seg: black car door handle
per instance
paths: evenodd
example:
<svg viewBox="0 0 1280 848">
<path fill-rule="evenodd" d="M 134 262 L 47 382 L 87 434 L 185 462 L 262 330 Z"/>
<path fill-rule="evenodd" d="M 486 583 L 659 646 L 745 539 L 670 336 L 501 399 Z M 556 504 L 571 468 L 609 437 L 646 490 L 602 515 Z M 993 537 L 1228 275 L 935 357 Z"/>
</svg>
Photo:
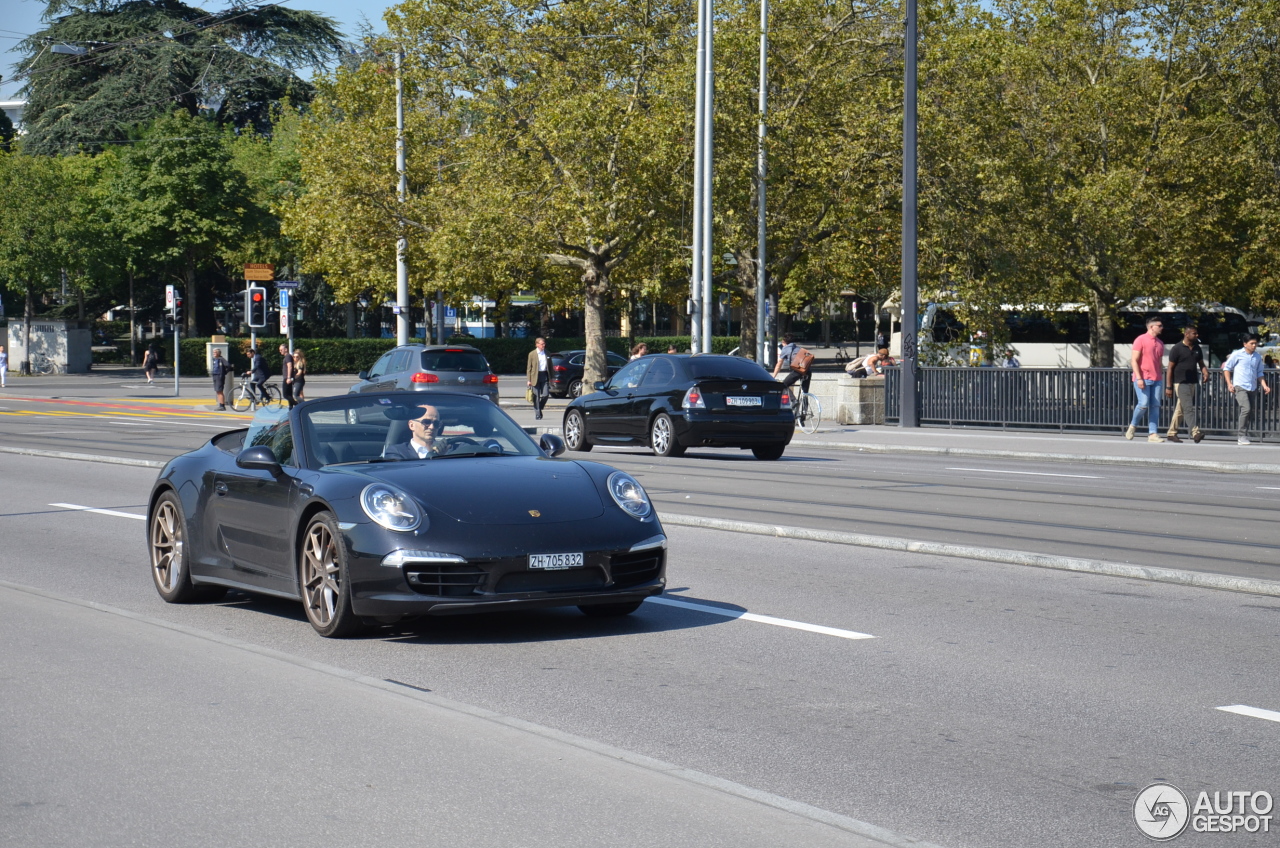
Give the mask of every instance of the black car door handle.
<svg viewBox="0 0 1280 848">
<path fill-rule="evenodd" d="M 216 482 L 214 488 L 217 495 L 226 495 L 229 490 L 227 484 L 224 482 L 218 481 L 220 482 Z"/>
</svg>

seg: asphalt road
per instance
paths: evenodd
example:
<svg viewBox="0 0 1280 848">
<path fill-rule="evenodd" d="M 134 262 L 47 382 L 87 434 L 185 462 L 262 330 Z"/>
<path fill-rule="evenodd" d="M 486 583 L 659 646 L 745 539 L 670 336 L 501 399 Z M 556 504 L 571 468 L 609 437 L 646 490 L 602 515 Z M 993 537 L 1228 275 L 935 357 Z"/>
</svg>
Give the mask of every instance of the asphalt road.
<svg viewBox="0 0 1280 848">
<path fill-rule="evenodd" d="M 599 448 L 583 456 L 616 464 L 639 477 L 664 512 L 994 548 L 1280 580 L 1279 484 L 1273 476 L 1028 461 L 942 459 L 924 456 L 865 454 L 792 446 L 780 462 L 756 462 L 748 451 L 694 449 L 680 459 L 656 459 L 645 449 Z M 0 401 L 0 445 L 164 461 L 222 430 L 242 426 L 248 416 L 207 411 L 206 381 L 186 380 L 183 398 L 170 397 L 168 388 L 149 388 L 125 375 L 49 378 L 26 393 L 17 381 Z M 317 395 L 344 392 L 349 380 L 325 376 L 307 387 Z M 519 386 L 507 379 L 503 392 L 515 393 Z M 547 423 L 558 424 L 558 413 L 550 413 Z"/>
<path fill-rule="evenodd" d="M 320 640 L 294 604 L 237 596 L 213 606 L 166 606 L 149 583 L 140 519 L 153 470 L 0 454 L 0 580 L 176 624 L 182 633 L 160 633 L 148 620 L 88 616 L 82 608 L 3 589 L 0 713 L 4 719 L 0 788 L 2 844 L 125 844 L 180 844 L 174 833 L 215 833 L 223 844 L 297 844 L 313 833 L 365 844 L 410 844 L 399 837 L 445 804 L 439 843 L 424 829 L 421 844 L 458 844 L 471 827 L 483 844 L 549 844 L 551 828 L 530 825 L 545 802 L 568 844 L 718 844 L 728 820 L 747 844 L 822 844 L 825 835 L 773 818 L 756 830 L 743 810 L 685 797 L 654 778 L 615 773 L 598 761 L 546 772 L 545 734 L 509 739 L 501 729 L 470 744 L 439 715 L 401 716 L 387 694 L 322 684 L 296 670 L 315 663 L 407 687 L 727 780 L 944 846 L 1133 846 L 1149 844 L 1132 823 L 1136 792 L 1151 782 L 1168 779 L 1186 791 L 1279 790 L 1280 722 L 1222 711 L 1233 704 L 1280 712 L 1280 602 L 1251 596 L 1079 574 L 672 527 L 671 599 L 874 636 L 862 640 L 651 602 L 627 620 L 602 623 L 565 610 L 440 619 L 345 641 Z M 581 828 L 571 811 L 615 816 L 651 784 L 671 820 L 654 831 L 639 817 L 634 831 Z M 1176 845 L 1274 845 L 1277 836 L 1187 834 Z M 286 674 L 233 652 L 269 650 L 294 660 Z M 127 515 L 78 512 L 50 504 L 88 505 Z M 579 795 L 575 804 L 547 798 L 558 789 Z M 456 775 L 456 792 L 430 792 Z"/>
</svg>

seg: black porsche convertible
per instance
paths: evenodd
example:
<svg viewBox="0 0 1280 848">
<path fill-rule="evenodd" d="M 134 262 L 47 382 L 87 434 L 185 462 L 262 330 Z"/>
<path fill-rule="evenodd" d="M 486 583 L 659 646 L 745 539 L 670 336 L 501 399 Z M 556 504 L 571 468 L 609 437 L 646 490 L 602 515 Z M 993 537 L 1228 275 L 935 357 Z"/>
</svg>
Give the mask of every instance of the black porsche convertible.
<svg viewBox="0 0 1280 848">
<path fill-rule="evenodd" d="M 487 398 L 454 393 L 387 392 L 305 401 L 292 410 L 262 410 L 247 428 L 219 434 L 199 449 L 172 459 L 159 474 L 149 502 L 147 536 L 153 580 L 162 598 L 171 603 L 218 599 L 228 588 L 301 600 L 310 623 L 323 636 L 347 636 L 370 624 L 416 616 L 479 612 L 523 607 L 576 606 L 590 616 L 626 616 L 665 587 L 666 536 L 645 490 L 632 476 L 603 464 L 555 458 L 565 449 L 558 437 L 544 434 L 537 443 Z"/>
</svg>

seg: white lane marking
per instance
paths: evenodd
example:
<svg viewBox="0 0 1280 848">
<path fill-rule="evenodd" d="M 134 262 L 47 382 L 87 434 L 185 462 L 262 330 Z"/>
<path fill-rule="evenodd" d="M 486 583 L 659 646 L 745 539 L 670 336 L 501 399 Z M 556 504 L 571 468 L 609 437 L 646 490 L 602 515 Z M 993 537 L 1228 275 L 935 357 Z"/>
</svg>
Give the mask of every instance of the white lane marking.
<svg viewBox="0 0 1280 848">
<path fill-rule="evenodd" d="M 1244 716 L 1258 718 L 1276 722 L 1280 722 L 1280 712 L 1262 709 L 1245 705 L 1231 705 L 1216 708 L 1219 710 Z"/>
<path fill-rule="evenodd" d="M 125 426 L 156 426 L 152 423 L 141 422 L 125 421 L 116 419 L 108 419 L 113 423 Z"/>
<path fill-rule="evenodd" d="M 877 638 L 873 635 L 767 616 L 682 601 L 664 597 L 648 597 L 647 602 L 712 614 L 734 619 L 740 619 L 849 639 L 864 639 Z"/>
<path fill-rule="evenodd" d="M 112 510 L 96 508 L 80 505 L 64 503 L 51 503 L 49 506 L 78 511 L 83 511 L 112 516 L 141 520 L 146 520 L 146 516 Z"/>
<path fill-rule="evenodd" d="M 958 471 L 1000 474 L 1060 477 L 1090 479 L 1105 479 L 1104 477 L 1093 475 L 1061 474 L 1057 473 L 1012 471 L 1008 470 L 981 469 L 973 468 L 959 468 L 953 467 L 945 469 Z"/>
<path fill-rule="evenodd" d="M 1280 491 L 1280 487 L 1272 487 L 1260 486 L 1255 488 L 1258 488 L 1256 489 L 1272 490 L 1276 490 Z"/>
</svg>

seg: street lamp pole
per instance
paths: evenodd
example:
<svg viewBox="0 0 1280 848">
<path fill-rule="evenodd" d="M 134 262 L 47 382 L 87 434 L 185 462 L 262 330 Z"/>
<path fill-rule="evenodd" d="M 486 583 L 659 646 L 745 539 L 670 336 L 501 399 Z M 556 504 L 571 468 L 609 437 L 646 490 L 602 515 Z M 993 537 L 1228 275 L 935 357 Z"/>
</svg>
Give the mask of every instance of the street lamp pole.
<svg viewBox="0 0 1280 848">
<path fill-rule="evenodd" d="M 697 33 L 695 95 L 694 199 L 691 219 L 692 227 L 692 253 L 689 319 L 691 340 L 690 351 L 697 354 L 701 348 L 701 291 L 703 283 L 702 268 L 703 242 L 702 215 L 703 195 L 705 188 L 703 182 L 703 156 L 704 94 L 706 53 L 703 33 L 704 27 L 705 0 L 698 0 L 697 11 Z"/>
<path fill-rule="evenodd" d="M 765 145 L 767 130 L 766 120 L 767 98 L 768 0 L 761 0 L 759 76 L 758 109 L 759 113 L 757 163 L 757 244 L 756 285 L 756 362 L 767 366 L 765 358 L 765 323 L 767 290 L 766 239 L 766 184 L 767 158 Z"/>
<path fill-rule="evenodd" d="M 917 0 L 906 0 L 904 97 L 903 194 L 901 281 L 901 344 L 900 427 L 918 428 L 920 424 L 919 403 L 917 325 L 918 306 L 917 179 Z"/>
<path fill-rule="evenodd" d="M 703 184 L 702 203 L 703 230 L 702 277 L 703 282 L 702 299 L 702 353 L 712 352 L 712 258 L 714 254 L 712 212 L 713 184 L 714 67 L 713 52 L 713 0 L 702 0 L 705 7 L 703 37 L 705 45 L 703 100 Z"/>
<path fill-rule="evenodd" d="M 396 82 L 396 165 L 398 177 L 397 199 L 400 206 L 400 216 L 403 220 L 403 205 L 407 199 L 407 177 L 404 126 L 403 80 L 402 69 L 404 54 L 403 48 L 397 48 L 395 60 Z M 409 301 L 407 259 L 407 239 L 404 234 L 404 224 L 402 219 L 399 223 L 400 235 L 397 241 L 396 254 L 397 289 L 397 344 L 402 346 L 409 343 Z"/>
</svg>

